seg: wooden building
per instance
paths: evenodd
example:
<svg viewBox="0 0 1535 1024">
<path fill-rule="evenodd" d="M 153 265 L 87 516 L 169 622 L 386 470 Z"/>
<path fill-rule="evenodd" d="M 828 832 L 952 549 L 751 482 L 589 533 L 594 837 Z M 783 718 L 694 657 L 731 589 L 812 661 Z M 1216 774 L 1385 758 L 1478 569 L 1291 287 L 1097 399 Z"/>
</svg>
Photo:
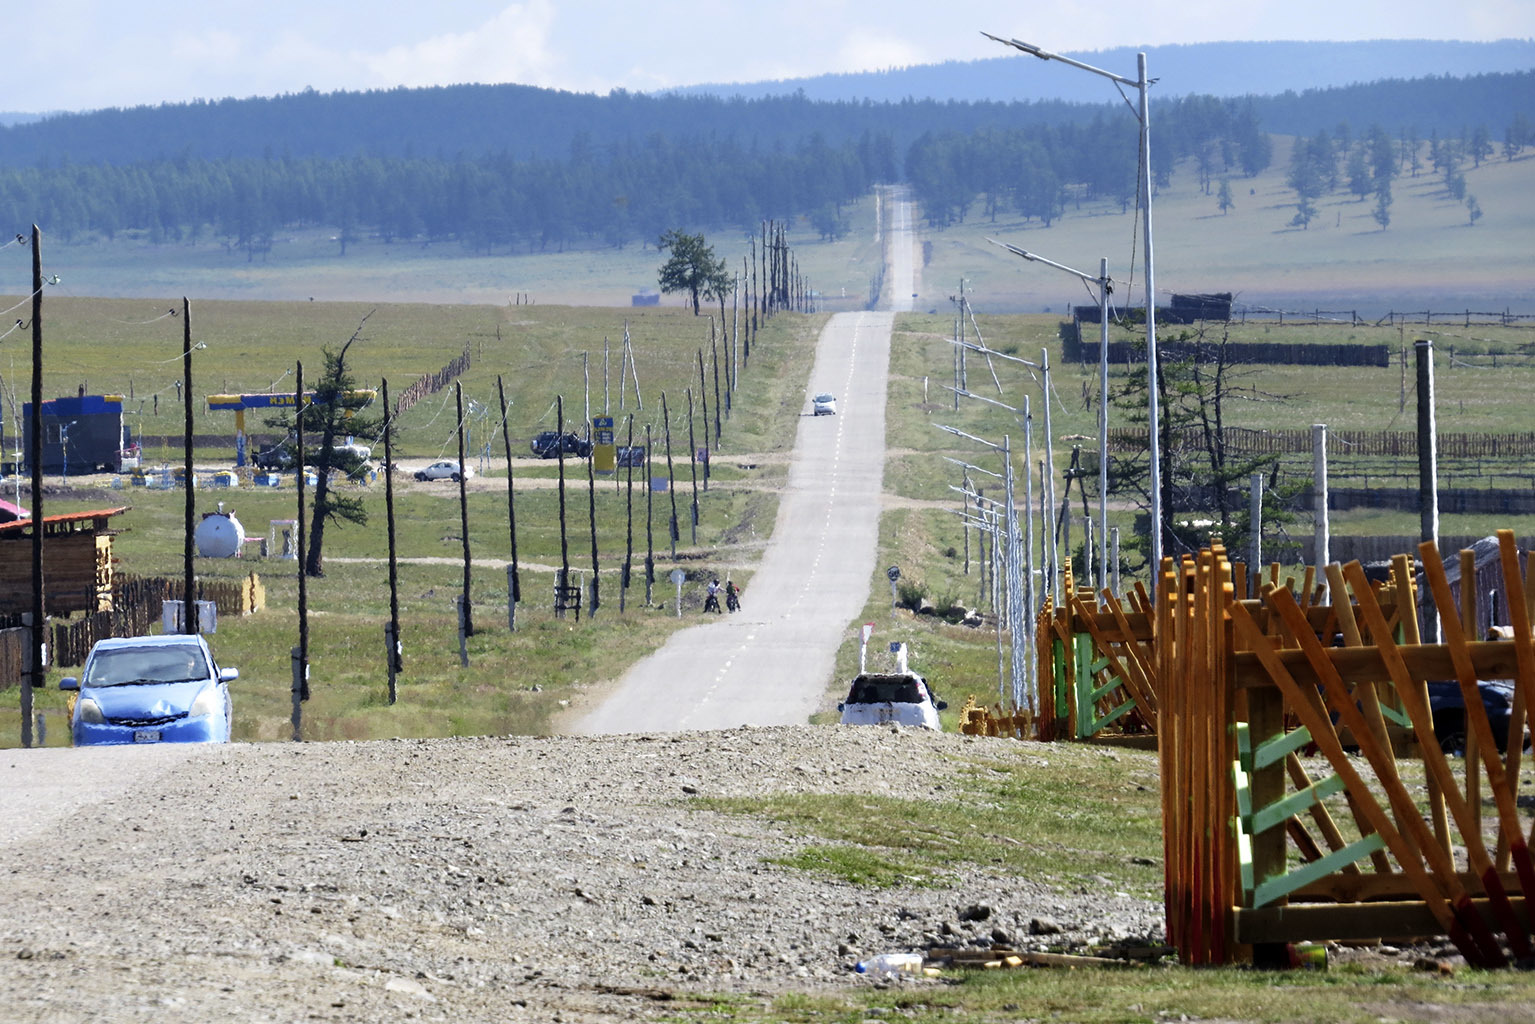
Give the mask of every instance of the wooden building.
<svg viewBox="0 0 1535 1024">
<path fill-rule="evenodd" d="M 108 528 L 110 519 L 128 507 L 45 516 L 42 522 L 43 544 L 44 606 L 47 615 L 67 615 L 77 611 L 93 612 L 111 610 L 113 583 L 112 537 L 119 531 Z M 0 523 L 0 615 L 32 610 L 32 565 L 33 521 L 28 517 Z"/>
</svg>

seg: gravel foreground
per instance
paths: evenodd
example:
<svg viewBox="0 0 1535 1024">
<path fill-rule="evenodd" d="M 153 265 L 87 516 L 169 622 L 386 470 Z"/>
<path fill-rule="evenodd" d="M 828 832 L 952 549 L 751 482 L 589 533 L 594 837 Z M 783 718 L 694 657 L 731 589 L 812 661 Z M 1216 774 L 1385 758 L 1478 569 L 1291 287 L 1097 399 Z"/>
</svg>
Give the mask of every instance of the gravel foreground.
<svg viewBox="0 0 1535 1024">
<path fill-rule="evenodd" d="M 770 863 L 806 845 L 771 823 L 699 807 L 694 798 L 825 791 L 954 800 L 957 772 L 976 762 L 1022 763 L 1049 772 L 1039 744 L 894 729 L 794 726 L 669 734 L 543 738 L 520 737 L 166 748 L 12 750 L 1 756 L 0 869 L 0 1019 L 19 1021 L 592 1021 L 674 1019 L 686 994 L 826 992 L 872 983 L 849 970 L 856 959 L 882 952 L 923 950 L 937 934 L 950 944 L 989 944 L 995 931 L 1024 947 L 1161 936 L 1162 904 L 1117 893 L 1065 894 L 976 865 L 954 864 L 955 887 L 871 890 Z M 1031 924 L 1062 931 L 1031 940 Z"/>
</svg>

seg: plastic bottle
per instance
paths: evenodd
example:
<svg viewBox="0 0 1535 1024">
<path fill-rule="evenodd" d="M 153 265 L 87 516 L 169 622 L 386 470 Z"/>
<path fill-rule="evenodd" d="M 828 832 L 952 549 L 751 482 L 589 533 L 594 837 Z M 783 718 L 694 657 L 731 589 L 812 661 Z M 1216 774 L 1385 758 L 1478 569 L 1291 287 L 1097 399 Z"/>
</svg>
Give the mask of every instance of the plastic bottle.
<svg viewBox="0 0 1535 1024">
<path fill-rule="evenodd" d="M 856 973 L 874 975 L 892 975 L 901 974 L 922 975 L 924 956 L 916 953 L 885 953 L 860 962 L 855 967 Z"/>
</svg>

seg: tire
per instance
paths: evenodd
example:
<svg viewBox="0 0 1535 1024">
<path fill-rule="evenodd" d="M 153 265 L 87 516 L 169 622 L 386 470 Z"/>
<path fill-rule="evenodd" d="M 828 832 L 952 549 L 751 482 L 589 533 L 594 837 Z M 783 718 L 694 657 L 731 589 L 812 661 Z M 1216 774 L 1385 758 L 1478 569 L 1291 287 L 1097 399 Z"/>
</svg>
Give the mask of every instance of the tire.
<svg viewBox="0 0 1535 1024">
<path fill-rule="evenodd" d="M 454 482 L 460 482 L 460 474 L 456 472 L 451 475 L 450 479 Z"/>
<path fill-rule="evenodd" d="M 1464 752 L 1466 744 L 1466 730 L 1463 712 L 1442 712 L 1434 721 L 1435 737 L 1442 751 L 1448 755 L 1459 755 Z"/>
<path fill-rule="evenodd" d="M 424 472 L 418 472 L 414 474 L 417 481 L 425 482 L 427 478 Z"/>
</svg>

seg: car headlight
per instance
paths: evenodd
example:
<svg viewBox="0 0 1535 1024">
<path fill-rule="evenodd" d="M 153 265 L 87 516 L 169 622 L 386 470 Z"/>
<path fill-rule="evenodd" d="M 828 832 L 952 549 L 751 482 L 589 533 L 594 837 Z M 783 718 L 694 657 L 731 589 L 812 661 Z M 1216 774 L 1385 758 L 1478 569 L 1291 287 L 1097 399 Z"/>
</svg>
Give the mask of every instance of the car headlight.
<svg viewBox="0 0 1535 1024">
<path fill-rule="evenodd" d="M 106 719 L 99 705 L 93 699 L 83 698 L 78 703 L 79 720 L 83 723 L 90 724 L 106 724 Z"/>
<path fill-rule="evenodd" d="M 211 687 L 202 691 L 193 702 L 188 713 L 190 717 L 199 717 L 213 715 L 223 715 L 224 705 L 221 692 L 216 688 Z"/>
</svg>

